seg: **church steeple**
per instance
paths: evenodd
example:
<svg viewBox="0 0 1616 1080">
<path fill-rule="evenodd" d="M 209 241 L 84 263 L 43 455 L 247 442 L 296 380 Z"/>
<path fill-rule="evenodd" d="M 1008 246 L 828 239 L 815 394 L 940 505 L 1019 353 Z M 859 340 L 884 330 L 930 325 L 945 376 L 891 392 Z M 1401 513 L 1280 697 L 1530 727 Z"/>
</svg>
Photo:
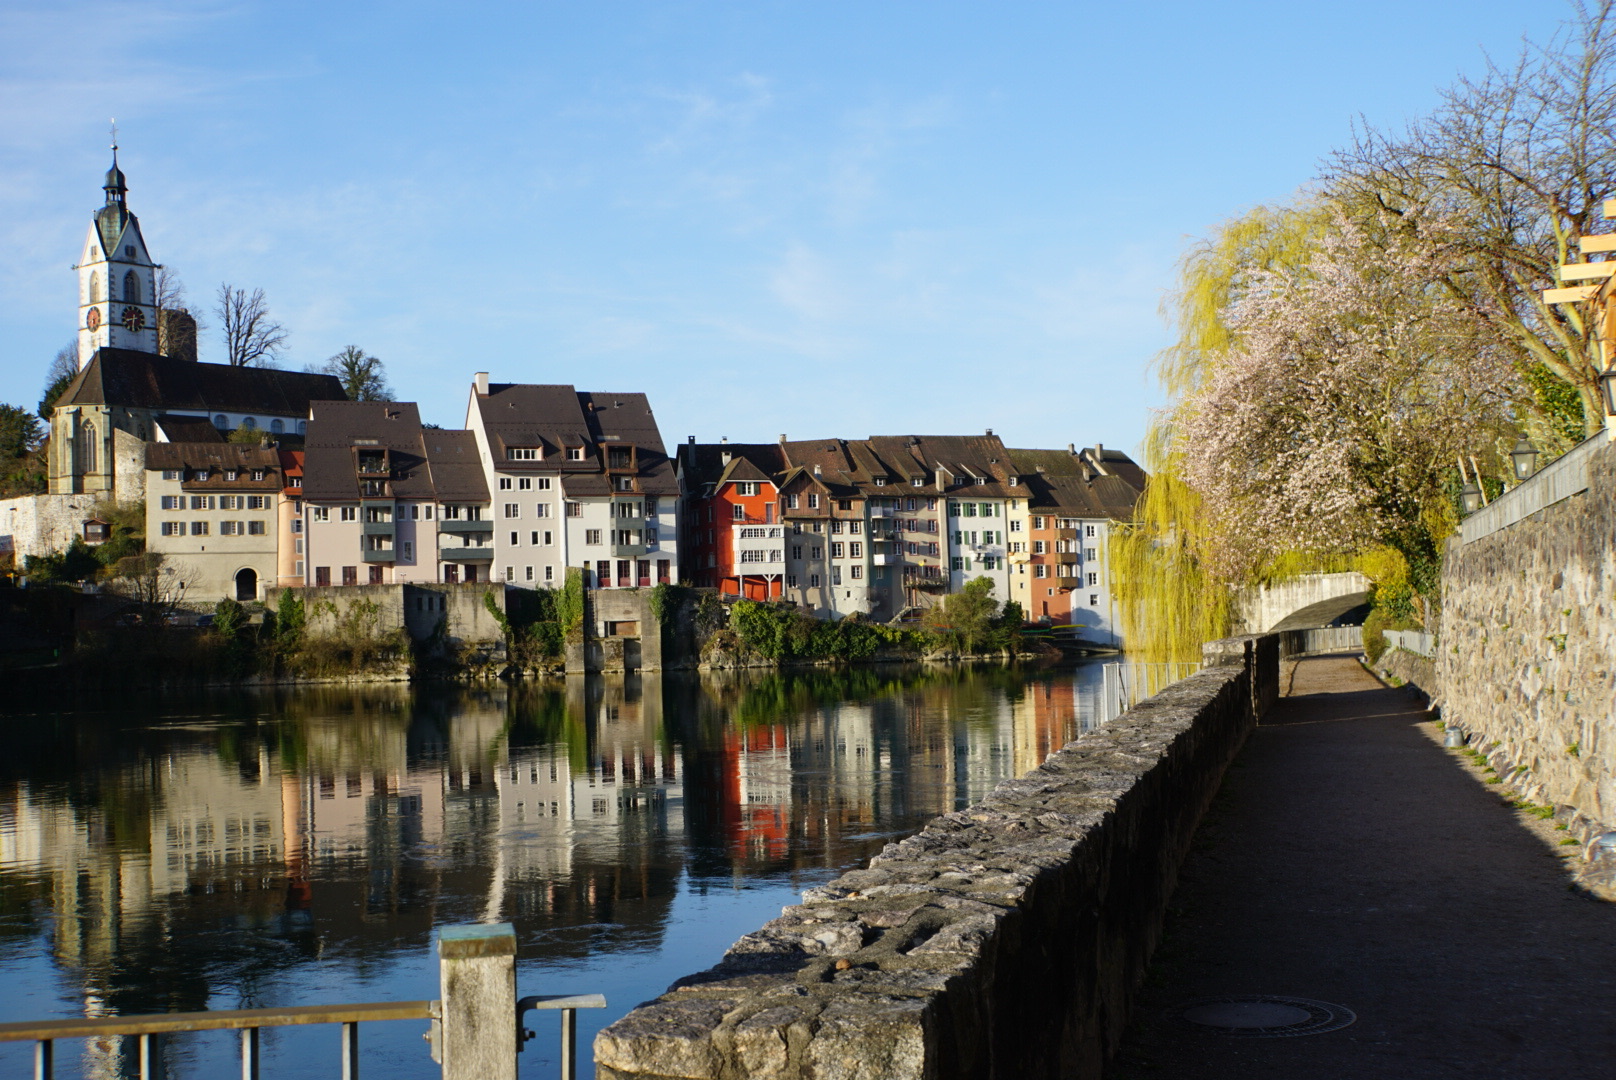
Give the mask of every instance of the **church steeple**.
<svg viewBox="0 0 1616 1080">
<path fill-rule="evenodd" d="M 113 161 L 104 179 L 105 204 L 97 210 L 86 240 L 84 257 L 78 266 L 80 293 L 80 314 L 78 340 L 79 366 L 84 367 L 99 347 L 114 347 L 156 354 L 158 314 L 155 293 L 155 265 L 148 254 L 136 217 L 127 209 L 127 179 L 118 164 L 116 132 L 113 128 Z"/>
</svg>

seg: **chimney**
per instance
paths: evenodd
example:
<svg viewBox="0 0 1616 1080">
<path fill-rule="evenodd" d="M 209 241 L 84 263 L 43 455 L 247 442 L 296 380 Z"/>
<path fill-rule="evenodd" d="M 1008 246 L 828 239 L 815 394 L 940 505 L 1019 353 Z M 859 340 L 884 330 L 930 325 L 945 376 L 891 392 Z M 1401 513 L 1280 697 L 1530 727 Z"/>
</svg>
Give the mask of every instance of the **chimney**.
<svg viewBox="0 0 1616 1080">
<path fill-rule="evenodd" d="M 822 473 L 821 466 L 818 464 L 814 464 L 814 475 L 819 477 Z"/>
<path fill-rule="evenodd" d="M 1096 458 L 1103 459 L 1103 444 L 1098 442 L 1095 445 L 1095 454 Z"/>
<path fill-rule="evenodd" d="M 474 384 L 476 393 L 485 396 L 488 394 L 488 372 L 477 372 L 474 376 Z"/>
<path fill-rule="evenodd" d="M 1067 448 L 1068 454 L 1075 454 L 1075 444 L 1068 444 Z"/>
<path fill-rule="evenodd" d="M 687 443 L 690 445 L 695 445 L 696 441 L 696 437 L 693 435 L 687 435 Z"/>
<path fill-rule="evenodd" d="M 732 456 L 726 449 L 725 451 L 721 452 L 721 463 L 726 466 L 730 463 Z"/>
<path fill-rule="evenodd" d="M 779 442 L 784 445 L 788 440 L 786 432 L 779 435 Z"/>
<path fill-rule="evenodd" d="M 727 436 L 721 436 L 720 441 L 721 444 L 727 444 L 728 440 L 727 441 Z"/>
<path fill-rule="evenodd" d="M 994 434 L 992 428 L 987 428 L 985 431 L 985 435 L 990 437 Z"/>
</svg>

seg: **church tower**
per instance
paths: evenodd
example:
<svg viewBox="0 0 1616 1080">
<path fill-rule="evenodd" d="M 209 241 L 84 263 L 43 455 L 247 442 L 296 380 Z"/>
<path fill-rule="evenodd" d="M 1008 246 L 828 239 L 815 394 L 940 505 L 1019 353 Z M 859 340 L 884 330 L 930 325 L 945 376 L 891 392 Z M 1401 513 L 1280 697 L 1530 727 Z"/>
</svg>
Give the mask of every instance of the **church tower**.
<svg viewBox="0 0 1616 1080">
<path fill-rule="evenodd" d="M 114 142 L 112 165 L 105 178 L 106 204 L 97 211 L 88 232 L 81 261 L 76 268 L 79 276 L 78 364 L 82 371 L 98 348 L 110 347 L 155 354 L 158 350 L 158 312 L 155 293 L 155 265 L 150 258 L 135 216 L 127 209 L 127 187 L 124 174 L 118 167 Z"/>
</svg>

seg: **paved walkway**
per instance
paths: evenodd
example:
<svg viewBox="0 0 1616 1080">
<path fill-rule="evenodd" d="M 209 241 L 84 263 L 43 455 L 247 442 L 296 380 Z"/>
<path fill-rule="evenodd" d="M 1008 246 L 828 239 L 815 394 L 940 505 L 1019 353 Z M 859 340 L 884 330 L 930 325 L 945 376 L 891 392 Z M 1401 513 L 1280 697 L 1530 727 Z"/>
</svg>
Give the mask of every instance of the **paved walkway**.
<svg viewBox="0 0 1616 1080">
<path fill-rule="evenodd" d="M 1554 827 L 1509 807 L 1455 751 L 1448 751 L 1407 692 L 1383 688 L 1352 659 L 1325 658 L 1300 663 L 1290 692 L 1255 731 L 1230 771 L 1183 871 L 1162 947 L 1140 998 L 1126 1042 L 1108 1074 L 1111 1080 L 1344 1080 L 1348 1078 L 1557 1080 L 1616 1079 L 1616 907 L 1571 890 Z M 1241 994 L 1289 995 L 1343 1005 L 1358 1014 L 1356 1023 L 1337 1031 L 1291 1038 L 1233 1038 L 1193 1026 L 1179 1017 L 1181 1005 L 1196 999 Z"/>
</svg>

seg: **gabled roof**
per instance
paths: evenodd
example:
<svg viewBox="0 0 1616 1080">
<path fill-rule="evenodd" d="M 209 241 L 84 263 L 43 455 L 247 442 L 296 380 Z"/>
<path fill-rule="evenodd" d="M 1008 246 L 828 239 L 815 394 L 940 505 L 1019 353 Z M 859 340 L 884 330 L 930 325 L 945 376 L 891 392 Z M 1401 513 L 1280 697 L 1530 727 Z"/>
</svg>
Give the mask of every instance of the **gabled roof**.
<svg viewBox="0 0 1616 1080">
<path fill-rule="evenodd" d="M 164 437 L 164 441 L 175 443 L 188 442 L 225 442 L 223 435 L 210 419 L 192 416 L 178 416 L 165 414 L 155 418 L 155 422 Z"/>
<path fill-rule="evenodd" d="M 1048 509 L 1061 516 L 1123 520 L 1131 517 L 1142 486 L 1144 473 L 1127 456 L 1116 451 L 1106 451 L 1103 460 L 1107 468 L 1117 470 L 1111 475 L 1103 475 L 1093 468 L 1091 448 L 1082 451 L 1064 450 L 1013 449 L 1009 453 L 1032 494 L 1030 505 L 1036 509 Z M 1138 488 L 1121 474 L 1125 471 L 1141 478 Z"/>
<path fill-rule="evenodd" d="M 280 460 L 276 449 L 255 445 L 218 442 L 184 443 L 146 443 L 146 469 L 151 470 L 185 470 L 180 482 L 185 490 L 272 492 L 281 489 Z M 203 481 L 194 481 L 190 473 L 206 469 L 210 475 Z M 255 481 L 250 477 L 255 470 L 264 472 L 264 479 Z M 236 480 L 225 480 L 226 470 L 238 473 Z"/>
<path fill-rule="evenodd" d="M 195 362 L 124 349 L 100 348 L 80 372 L 58 402 L 57 407 L 76 405 L 102 405 L 165 410 L 189 410 L 300 418 L 308 415 L 311 401 L 346 401 L 341 381 L 330 375 Z"/>
<path fill-rule="evenodd" d="M 305 440 L 303 497 L 314 502 L 359 500 L 363 478 L 357 470 L 361 453 L 382 451 L 386 454 L 392 499 L 435 499 L 441 501 L 487 502 L 488 493 L 472 432 L 423 428 L 415 402 L 315 402 Z"/>
<path fill-rule="evenodd" d="M 678 461 L 680 474 L 688 494 L 699 497 L 706 486 L 736 479 L 750 480 L 757 479 L 773 480 L 785 467 L 780 445 L 772 443 L 756 444 L 739 444 L 733 443 L 711 444 L 686 443 L 678 446 Z M 757 475 L 735 476 L 734 471 L 742 468 Z"/>
</svg>

